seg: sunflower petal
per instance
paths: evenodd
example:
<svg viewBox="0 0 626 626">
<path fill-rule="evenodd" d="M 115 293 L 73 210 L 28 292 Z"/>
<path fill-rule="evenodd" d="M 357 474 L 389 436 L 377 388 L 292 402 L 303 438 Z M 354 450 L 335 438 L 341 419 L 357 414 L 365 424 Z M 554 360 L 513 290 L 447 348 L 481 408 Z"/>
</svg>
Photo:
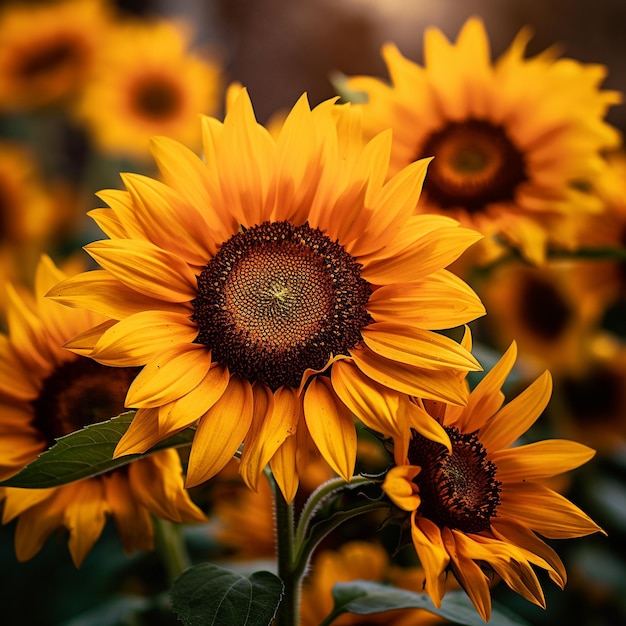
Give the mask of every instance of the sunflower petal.
<svg viewBox="0 0 626 626">
<path fill-rule="evenodd" d="M 421 503 L 421 499 L 414 480 L 421 470 L 420 467 L 409 465 L 399 465 L 391 468 L 386 474 L 381 488 L 397 507 L 405 511 L 416 511 Z"/>
<path fill-rule="evenodd" d="M 252 389 L 248 382 L 234 376 L 230 380 L 227 388 L 220 398 L 199 421 L 190 452 L 186 484 L 187 488 L 201 484 L 215 475 L 230 461 L 248 433 L 252 421 L 253 403 Z"/>
<path fill-rule="evenodd" d="M 127 393 L 126 406 L 135 408 L 150 407 L 156 407 L 178 399 L 196 387 L 209 371 L 211 363 L 211 355 L 202 344 L 184 344 L 165 351 L 154 357 L 146 364 L 131 385 Z"/>
<path fill-rule="evenodd" d="M 329 379 L 315 376 L 306 390 L 304 398 L 304 414 L 308 429 L 316 445 L 324 458 L 335 471 L 348 482 L 352 476 L 356 460 L 357 442 L 356 431 L 352 415 L 336 395 Z"/>
<path fill-rule="evenodd" d="M 551 477 L 574 469 L 589 461 L 595 454 L 594 450 L 582 444 L 576 442 L 564 440 L 546 440 L 511 448 L 496 451 L 490 455 L 490 459 L 497 465 L 497 479 L 502 482 L 520 482 L 524 480 L 530 481 L 535 479 Z"/>
</svg>

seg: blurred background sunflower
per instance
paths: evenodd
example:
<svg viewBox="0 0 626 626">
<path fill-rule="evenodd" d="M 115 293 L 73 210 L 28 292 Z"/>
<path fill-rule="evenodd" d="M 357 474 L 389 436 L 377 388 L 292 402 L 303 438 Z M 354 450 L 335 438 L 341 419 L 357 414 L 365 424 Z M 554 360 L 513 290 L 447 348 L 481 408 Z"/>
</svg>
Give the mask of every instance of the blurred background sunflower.
<svg viewBox="0 0 626 626">
<path fill-rule="evenodd" d="M 0 12 L 0 281 L 32 288 L 40 252 L 48 252 L 57 264 L 76 255 L 82 246 L 102 238 L 102 233 L 85 214 L 97 205 L 96 190 L 123 187 L 119 172 L 155 175 L 146 156 L 150 134 L 168 135 L 195 147 L 199 114 L 223 115 L 227 87 L 233 80 L 248 88 L 258 121 L 280 120 L 306 90 L 312 106 L 337 94 L 338 76 L 365 76 L 388 82 L 389 72 L 380 50 L 391 42 L 406 60 L 424 67 L 425 31 L 434 26 L 448 42 L 454 42 L 470 17 L 482 20 L 492 60 L 501 57 L 523 31 L 526 57 L 545 59 L 544 51 L 595 69 L 583 77 L 608 94 L 626 93 L 625 4 L 619 0 L 600 0 L 594 4 L 533 0 L 421 0 L 105 0 L 2 1 Z M 594 459 L 573 473 L 559 489 L 609 533 L 557 546 L 570 578 L 563 592 L 540 577 L 548 608 L 544 611 L 519 598 L 504 585 L 494 585 L 493 597 L 535 626 L 570 623 L 609 626 L 626 622 L 626 453 L 626 385 L 626 170 L 622 136 L 626 128 L 626 107 L 613 95 L 594 104 L 584 99 L 581 89 L 555 95 L 554 133 L 539 134 L 531 147 L 554 167 L 562 152 L 553 148 L 559 114 L 575 114 L 577 106 L 612 130 L 610 141 L 594 143 L 595 158 L 602 159 L 602 174 L 579 180 L 557 199 L 545 183 L 537 195 L 559 203 L 557 212 L 546 211 L 549 227 L 541 240 L 512 226 L 504 238 L 493 238 L 502 257 L 487 266 L 466 255 L 455 269 L 482 297 L 488 316 L 471 324 L 475 353 L 487 372 L 514 338 L 518 345 L 518 362 L 502 390 L 512 398 L 546 367 L 553 371 L 554 397 L 527 437 L 572 439 L 597 449 Z M 30 561 L 18 564 L 14 553 L 15 520 L 0 528 L 0 623 L 56 626 L 176 624 L 163 595 L 168 587 L 167 572 L 156 551 L 126 555 L 113 523 L 107 521 L 98 540 L 77 571 L 60 536 L 53 534 Z M 409 587 L 419 564 L 395 552 L 395 539 L 384 531 L 376 532 L 377 544 L 348 544 L 355 539 L 370 542 L 379 518 L 362 525 L 347 525 L 325 545 L 307 583 L 303 619 L 315 623 L 329 602 L 328 589 L 333 580 L 363 577 L 363 559 L 372 564 L 372 577 Z M 184 538 L 193 561 L 237 553 L 236 538 L 248 518 L 252 520 L 245 559 L 259 559 L 271 549 L 271 517 L 250 492 L 235 488 L 227 474 L 188 491 L 196 506 L 214 516 L 209 524 L 185 529 Z M 384 468 L 386 456 L 378 441 L 367 441 L 377 459 L 377 471 Z M 357 468 L 367 468 L 365 448 L 360 430 Z M 583 199 L 590 211 L 567 205 L 571 198 Z M 545 263 L 540 270 L 528 264 L 523 255 Z M 5 310 L 7 289 L 0 288 L 0 310 Z M 582 138 L 575 146 L 578 155 L 588 147 Z M 321 482 L 327 474 L 322 470 L 310 480 Z M 474 385 L 482 374 L 473 373 L 468 378 Z M 527 254 L 540 248 L 546 256 Z M 542 119 L 535 128 L 549 128 Z"/>
</svg>

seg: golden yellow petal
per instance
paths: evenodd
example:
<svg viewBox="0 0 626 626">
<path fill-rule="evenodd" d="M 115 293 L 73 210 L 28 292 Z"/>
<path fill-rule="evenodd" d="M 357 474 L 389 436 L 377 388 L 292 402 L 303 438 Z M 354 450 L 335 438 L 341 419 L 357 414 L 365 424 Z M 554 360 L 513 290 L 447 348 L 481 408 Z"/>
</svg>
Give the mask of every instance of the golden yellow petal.
<svg viewBox="0 0 626 626">
<path fill-rule="evenodd" d="M 301 413 L 301 402 L 295 389 L 282 387 L 276 390 L 267 406 L 265 415 L 258 415 L 259 399 L 264 395 L 255 390 L 255 413 L 253 423 L 261 428 L 255 428 L 254 437 L 247 436 L 241 458 L 240 473 L 247 484 L 253 489 L 257 489 L 259 479 L 264 468 L 286 438 L 295 433 Z"/>
<path fill-rule="evenodd" d="M 148 551 L 153 549 L 154 532 L 152 519 L 147 509 L 141 505 L 130 489 L 129 481 L 125 472 L 112 472 L 105 475 L 101 478 L 103 483 L 105 494 L 116 529 L 122 543 L 124 551 L 128 554 L 135 550 L 143 550 Z"/>
<path fill-rule="evenodd" d="M 475 292 L 463 281 L 447 270 L 441 270 L 417 282 L 393 284 L 381 286 L 372 293 L 367 304 L 367 310 L 377 322 L 405 322 L 427 330 L 436 330 L 444 328 L 453 328 L 478 318 L 485 314 L 485 308 Z"/>
<path fill-rule="evenodd" d="M 88 479 L 71 484 L 71 498 L 68 494 L 64 517 L 64 523 L 70 534 L 68 545 L 74 563 L 78 568 L 102 533 L 109 508 L 104 496 L 104 491 L 102 483 L 99 479 Z M 70 490 L 66 485 L 63 490 Z"/>
<path fill-rule="evenodd" d="M 416 485 L 413 479 L 422 471 L 420 467 L 409 465 L 399 465 L 391 468 L 386 474 L 381 488 L 397 507 L 409 512 L 417 510 L 421 502 L 421 499 Z"/>
<path fill-rule="evenodd" d="M 473 355 L 466 350 L 457 342 L 443 335 L 404 324 L 389 322 L 378 322 L 363 328 L 361 332 L 364 341 L 371 351 L 388 359 L 427 370 L 438 370 L 444 367 L 467 371 L 478 371 L 482 369 L 480 365 Z"/>
<path fill-rule="evenodd" d="M 524 549 L 530 555 L 535 555 L 536 558 L 526 556 L 532 562 L 548 570 L 551 579 L 563 590 L 566 583 L 567 576 L 564 564 L 554 549 L 549 546 L 528 528 L 514 520 L 497 517 L 491 520 L 491 528 L 495 537 Z"/>
<path fill-rule="evenodd" d="M 45 502 L 24 512 L 17 521 L 15 532 L 15 551 L 17 560 L 21 562 L 27 561 L 37 554 L 51 533 L 62 526 L 64 510 L 58 506 L 52 506 L 52 502 Z"/>
<path fill-rule="evenodd" d="M 515 363 L 517 352 L 517 343 L 513 342 L 499 360 L 485 375 L 472 391 L 469 398 L 466 409 L 454 424 L 463 432 L 472 432 L 482 427 L 501 407 L 505 398 L 501 389 Z"/>
<path fill-rule="evenodd" d="M 98 340 L 90 356 L 100 362 L 114 367 L 137 366 L 146 364 L 157 350 L 172 349 L 179 345 L 192 343 L 198 333 L 197 327 L 190 320 L 188 315 L 182 312 L 173 313 L 169 312 L 148 310 L 136 313 L 118 322 L 104 333 Z"/>
<path fill-rule="evenodd" d="M 175 303 L 189 302 L 195 297 L 197 285 L 196 277 L 191 268 L 180 257 L 159 248 L 150 242 L 137 240 L 104 240 L 88 244 L 85 248 L 98 263 L 126 286 L 148 297 Z"/>
<path fill-rule="evenodd" d="M 444 544 L 440 529 L 431 521 L 417 515 L 414 510 L 411 519 L 411 537 L 421 565 L 424 569 L 426 578 L 425 589 L 435 606 L 439 608 L 445 591 L 445 571 L 450 561 L 450 556 Z"/>
<path fill-rule="evenodd" d="M 569 471 L 580 466 L 590 460 L 595 454 L 594 450 L 582 444 L 565 440 L 546 440 L 511 448 L 496 451 L 488 457 L 497 465 L 497 479 L 502 482 L 521 482 L 525 480 L 533 480 L 550 477 Z"/>
<path fill-rule="evenodd" d="M 292 435 L 285 440 L 274 455 L 270 461 L 270 467 L 274 478 L 286 502 L 291 503 L 295 497 L 299 486 L 299 477 L 297 469 L 296 471 L 299 451 L 299 443 L 297 435 Z"/>
<path fill-rule="evenodd" d="M 204 345 L 191 343 L 179 345 L 156 355 L 146 364 L 130 386 L 126 400 L 126 406 L 135 408 L 156 407 L 178 399 L 196 387 L 209 371 L 211 363 L 211 357 Z"/>
<path fill-rule="evenodd" d="M 415 240 L 413 244 L 390 256 L 377 255 L 376 257 L 359 259 L 363 263 L 362 276 L 371 283 L 378 285 L 384 285 L 421 279 L 436 271 L 443 269 L 459 258 L 464 251 L 483 237 L 480 233 L 466 228 L 458 227 L 454 228 L 444 228 L 427 233 Z"/>
<path fill-rule="evenodd" d="M 145 310 L 158 310 L 175 312 L 181 310 L 181 304 L 167 302 L 146 296 L 128 287 L 104 270 L 94 270 L 79 274 L 63 281 L 53 287 L 48 291 L 47 296 L 56 301 L 66 305 L 89 309 L 113 319 L 119 320 L 129 315 Z"/>
<path fill-rule="evenodd" d="M 552 381 L 550 373 L 546 371 L 521 393 L 504 406 L 487 424 L 480 429 L 479 437 L 487 450 L 494 451 L 506 448 L 528 430 L 541 414 L 549 402 L 552 389 Z"/>
<path fill-rule="evenodd" d="M 253 406 L 252 390 L 250 384 L 236 376 L 232 376 L 225 392 L 200 420 L 194 438 L 190 454 L 186 484 L 187 488 L 197 485 L 211 478 L 229 462 L 247 435 L 252 420 Z"/>
<path fill-rule="evenodd" d="M 579 537 L 598 532 L 604 532 L 595 522 L 580 509 L 564 497 L 550 489 L 537 483 L 526 482 L 524 483 L 507 484 L 506 489 L 500 494 L 501 500 L 498 511 L 503 518 L 515 520 L 549 539 Z"/>
<path fill-rule="evenodd" d="M 118 443 L 113 454 L 113 459 L 130 454 L 141 454 L 172 433 L 167 433 L 163 432 L 159 429 L 158 414 L 158 409 L 139 409 L 133 418 L 129 427 Z"/>
<path fill-rule="evenodd" d="M 405 364 L 390 360 L 375 354 L 368 350 L 350 350 L 350 354 L 358 368 L 365 374 L 380 384 L 400 392 L 419 397 L 442 401 L 457 405 L 466 405 L 468 393 L 466 388 L 458 379 L 453 371 L 427 371 Z"/>
<path fill-rule="evenodd" d="M 227 388 L 230 377 L 229 370 L 212 362 L 210 369 L 199 384 L 180 398 L 159 408 L 159 415 L 158 422 L 160 431 L 170 433 L 186 427 L 192 424 L 217 402 Z"/>
<path fill-rule="evenodd" d="M 451 564 L 456 578 L 468 595 L 478 612 L 485 621 L 489 621 L 491 612 L 491 595 L 486 575 L 477 563 L 465 554 L 455 540 L 458 536 L 463 537 L 462 533 L 456 533 L 445 527 L 442 532 L 443 542 L 446 550 L 450 556 Z"/>
<path fill-rule="evenodd" d="M 329 379 L 325 377 L 314 377 L 305 392 L 304 401 L 304 415 L 310 434 L 323 457 L 334 470 L 347 481 L 351 479 L 356 461 L 357 445 L 356 431 L 352 414 L 340 400 L 335 393 Z"/>
</svg>

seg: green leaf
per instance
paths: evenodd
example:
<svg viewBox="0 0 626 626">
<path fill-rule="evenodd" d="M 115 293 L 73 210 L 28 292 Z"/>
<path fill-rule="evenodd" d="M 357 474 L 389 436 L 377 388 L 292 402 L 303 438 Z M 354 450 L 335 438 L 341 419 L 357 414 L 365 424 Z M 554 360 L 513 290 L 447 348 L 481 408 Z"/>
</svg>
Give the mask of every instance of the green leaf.
<svg viewBox="0 0 626 626">
<path fill-rule="evenodd" d="M 247 577 L 216 565 L 204 563 L 194 566 L 185 571 L 174 584 L 171 595 L 174 611 L 185 626 L 203 626 L 229 624 L 240 626 L 268 626 L 274 618 L 283 594 L 283 583 L 278 577 L 267 571 L 256 572 Z"/>
<path fill-rule="evenodd" d="M 333 588 L 333 596 L 335 604 L 333 611 L 322 624 L 330 624 L 338 616 L 347 612 L 363 615 L 368 615 L 395 609 L 420 608 L 428 611 L 456 624 L 467 626 L 486 626 L 465 592 L 450 592 L 445 595 L 440 608 L 436 608 L 428 596 L 392 587 L 384 584 L 367 581 L 354 581 L 345 583 L 336 583 Z M 489 626 L 527 626 L 527 622 L 494 604 Z"/>
<path fill-rule="evenodd" d="M 163 449 L 171 447 L 179 447 L 191 443 L 195 430 L 190 427 L 162 441 L 144 454 L 127 455 L 116 459 L 112 458 L 115 447 L 131 423 L 134 413 L 131 411 L 106 421 L 91 425 L 57 439 L 57 443 L 41 454 L 16 475 L 0 482 L 0 487 L 43 488 L 53 487 L 106 472 Z"/>
</svg>

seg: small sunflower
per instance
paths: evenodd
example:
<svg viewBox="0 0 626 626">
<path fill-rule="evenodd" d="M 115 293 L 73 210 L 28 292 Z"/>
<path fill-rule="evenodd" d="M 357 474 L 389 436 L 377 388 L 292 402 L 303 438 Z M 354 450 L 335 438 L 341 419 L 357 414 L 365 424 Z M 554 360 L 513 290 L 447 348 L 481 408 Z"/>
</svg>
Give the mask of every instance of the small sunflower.
<svg viewBox="0 0 626 626">
<path fill-rule="evenodd" d="M 581 275 L 593 272 L 595 261 L 553 261 L 548 265 L 540 267 L 518 263 L 505 264 L 497 268 L 476 288 L 489 313 L 482 328 L 485 332 L 490 343 L 503 351 L 514 339 L 518 347 L 521 359 L 530 371 L 537 372 L 548 368 L 555 376 L 565 371 L 573 372 L 583 367 L 586 359 L 586 341 L 595 331 L 603 313 L 603 303 L 594 291 L 586 288 L 590 284 L 581 282 Z"/>
<path fill-rule="evenodd" d="M 565 569 L 556 552 L 542 540 L 577 537 L 602 531 L 586 514 L 565 498 L 545 485 L 546 480 L 582 465 L 594 455 L 593 450 L 581 444 L 565 440 L 548 440 L 511 447 L 539 417 L 549 401 L 552 386 L 549 372 L 545 372 L 523 392 L 505 405 L 501 388 L 516 360 L 516 347 L 513 343 L 499 361 L 473 390 L 465 408 L 429 401 L 419 401 L 447 432 L 451 442 L 451 450 L 413 431 L 406 456 L 396 453 L 396 464 L 386 475 L 383 488 L 396 507 L 407 513 L 412 542 L 425 571 L 425 590 L 438 607 L 445 592 L 446 573 L 450 570 L 468 594 L 483 619 L 489 620 L 491 609 L 490 583 L 495 573 L 512 589 L 531 602 L 546 607 L 543 591 L 532 565 L 546 570 L 553 581 L 563 588 L 566 581 Z"/>
<path fill-rule="evenodd" d="M 7 3 L 0 12 L 0 108 L 6 111 L 29 110 L 58 103 L 76 95 L 89 76 L 98 48 L 110 21 L 108 5 L 103 0 L 61 0 L 56 2 L 30 4 L 22 3 Z"/>
<path fill-rule="evenodd" d="M 437 212 L 452 216 L 490 237 L 484 240 L 483 255 L 491 258 L 501 252 L 495 238 L 504 238 L 532 262 L 543 262 L 548 245 L 575 247 L 575 217 L 599 210 L 598 198 L 582 191 L 580 183 L 594 179 L 605 166 L 599 152 L 618 143 L 618 132 L 603 120 L 608 107 L 621 101 L 617 92 L 598 89 L 606 70 L 600 65 L 584 65 L 570 59 L 558 59 L 551 49 L 533 58 L 523 58 L 530 33 L 523 29 L 507 51 L 492 64 L 487 35 L 480 19 L 472 18 L 465 23 L 454 45 L 436 28 L 425 31 L 423 67 L 403 57 L 393 43 L 382 47 L 392 84 L 372 77 L 352 77 L 347 80 L 348 91 L 366 93 L 368 101 L 361 106 L 368 130 L 372 135 L 389 126 L 393 127 L 392 172 L 419 158 L 435 156 L 418 209 L 424 212 Z"/>
<path fill-rule="evenodd" d="M 84 310 L 69 310 L 43 297 L 46 291 L 66 276 L 47 257 L 43 257 L 37 271 L 35 299 L 27 293 L 21 296 L 10 286 L 8 307 L 9 335 L 0 335 L 0 478 L 4 479 L 15 474 L 53 444 L 55 439 L 95 422 L 102 421 L 122 412 L 125 394 L 136 372 L 127 368 L 110 368 L 65 350 L 62 346 L 71 336 L 102 320 L 101 316 Z M 5 524 L 17 518 L 15 545 L 17 557 L 20 561 L 28 560 L 38 552 L 49 535 L 56 529 L 65 527 L 69 532 L 69 549 L 74 563 L 79 566 L 98 538 L 109 515 L 115 521 L 125 551 L 152 549 L 153 533 L 151 514 L 178 522 L 205 521 L 204 515 L 191 501 L 183 487 L 181 462 L 175 450 L 166 450 L 97 477 L 81 480 L 58 487 L 41 489 L 0 488 L 0 500 L 4 501 L 2 520 Z"/>
<path fill-rule="evenodd" d="M 296 103 L 275 139 L 256 121 L 247 92 L 242 88 L 230 103 L 224 122 L 206 116 L 203 120 L 205 162 L 176 141 L 155 138 L 153 151 L 164 181 L 124 174 L 127 191 L 107 191 L 100 195 L 111 207 L 90 213 L 110 239 L 89 244 L 85 249 L 104 269 L 86 273 L 51 290 L 50 295 L 67 304 L 89 308 L 119 321 L 91 332 L 70 346 L 102 363 L 119 366 L 145 366 L 129 389 L 126 404 L 140 409 L 118 447 L 118 456 L 147 449 L 166 436 L 198 422 L 188 467 L 187 486 L 197 485 L 218 473 L 244 442 L 240 472 L 252 489 L 268 461 L 287 500 L 293 499 L 311 440 L 333 469 L 347 480 L 353 472 L 357 444 L 353 413 L 376 432 L 399 433 L 409 420 L 430 437 L 448 439 L 407 400 L 406 393 L 462 404 L 468 395 L 455 372 L 480 368 L 470 352 L 436 330 L 454 327 L 485 313 L 474 291 L 444 268 L 481 236 L 448 217 L 413 215 L 428 161 L 415 162 L 385 183 L 391 134 L 386 132 L 363 145 L 357 115 L 330 100 L 311 110 L 305 95 Z"/>
<path fill-rule="evenodd" d="M 387 583 L 399 588 L 419 592 L 423 573 L 422 568 L 401 568 L 391 564 L 386 550 L 378 543 L 356 540 L 345 543 L 337 550 L 324 550 L 315 557 L 311 570 L 304 582 L 301 601 L 300 622 L 301 626 L 318 626 L 329 615 L 333 608 L 332 589 L 335 583 L 357 580 L 368 580 L 374 582 Z M 441 618 L 427 611 L 416 609 L 401 609 L 367 615 L 367 624 L 373 625 L 378 624 L 390 626 L 431 626 L 448 623 Z M 338 626 L 363 625 L 366 616 L 346 613 L 332 622 Z M 412 589 L 411 583 L 416 583 Z"/>
<path fill-rule="evenodd" d="M 77 109 L 77 115 L 87 126 L 97 145 L 106 152 L 134 157 L 147 157 L 150 153 L 150 138 L 154 135 L 166 135 L 194 147 L 200 146 L 199 113 L 214 114 L 221 100 L 220 68 L 217 62 L 203 57 L 191 49 L 190 27 L 186 22 L 162 20 L 147 22 L 130 20 L 116 25 L 105 41 L 92 78 L 87 85 Z"/>
</svg>

